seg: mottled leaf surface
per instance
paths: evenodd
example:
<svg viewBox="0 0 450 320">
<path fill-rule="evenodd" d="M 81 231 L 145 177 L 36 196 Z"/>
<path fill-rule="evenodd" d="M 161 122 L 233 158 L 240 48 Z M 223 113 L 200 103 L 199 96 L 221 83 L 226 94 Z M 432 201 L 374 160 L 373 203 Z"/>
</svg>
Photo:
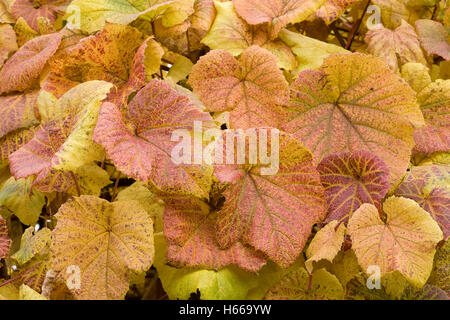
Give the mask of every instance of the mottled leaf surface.
<svg viewBox="0 0 450 320">
<path fill-rule="evenodd" d="M 282 0 L 233 0 L 234 6 L 238 14 L 250 24 L 255 25 L 265 23 L 269 23 L 269 32 L 272 39 L 276 38 L 280 30 L 290 23 L 297 23 L 304 20 L 321 6 L 326 0 L 290 0 L 286 1 Z"/>
<path fill-rule="evenodd" d="M 449 33 L 447 29 L 440 23 L 436 21 L 425 19 L 421 19 L 416 21 L 416 26 L 419 36 L 422 45 L 426 51 L 430 54 L 436 54 L 442 57 L 446 60 L 450 60 L 450 52 Z"/>
<path fill-rule="evenodd" d="M 433 264 L 433 259 L 436 249 L 436 244 L 443 239 L 443 235 L 438 225 L 432 218 L 429 213 L 422 209 L 417 203 L 410 199 L 392 196 L 383 203 L 383 211 L 386 216 L 385 220 L 381 220 L 378 209 L 370 204 L 363 204 L 352 216 L 348 225 L 348 230 L 352 240 L 352 247 L 363 270 L 367 270 L 370 265 L 375 265 L 379 267 L 382 275 L 397 270 L 413 284 L 419 287 L 423 286 L 430 275 Z"/>
<path fill-rule="evenodd" d="M 230 111 L 230 124 L 232 128 L 250 128 L 258 126 L 274 126 L 280 117 L 278 106 L 287 102 L 288 94 L 288 85 L 283 75 L 277 66 L 275 57 L 268 51 L 257 46 L 251 46 L 242 53 L 237 61 L 232 54 L 224 50 L 212 50 L 195 64 L 189 77 L 189 83 L 193 88 L 195 93 L 205 105 L 210 112 Z"/>
<path fill-rule="evenodd" d="M 324 269 L 320 269 L 314 272 L 311 276 L 311 283 L 309 287 L 310 277 L 305 269 L 303 268 L 292 272 L 283 278 L 268 291 L 265 297 L 266 300 L 342 300 L 344 296 L 343 288 L 336 277 Z"/>
<path fill-rule="evenodd" d="M 282 129 L 291 133 L 313 151 L 315 161 L 320 162 L 325 156 L 342 151 L 366 150 L 382 159 L 386 164 L 389 170 L 391 184 L 397 182 L 403 175 L 408 165 L 413 143 L 413 124 L 423 124 L 423 117 L 415 99 L 414 93 L 405 81 L 390 71 L 387 65 L 379 59 L 357 53 L 351 54 L 336 54 L 326 58 L 320 70 L 304 70 L 290 86 L 292 116 L 288 116 Z"/>
<path fill-rule="evenodd" d="M 36 86 L 41 72 L 50 57 L 52 57 L 58 48 L 62 38 L 62 34 L 58 33 L 54 33 L 52 34 L 40 36 L 29 41 L 22 46 L 4 65 L 0 72 L 0 93 L 16 91 L 22 91 Z"/>
<path fill-rule="evenodd" d="M 337 220 L 347 222 L 352 213 L 358 209 L 362 203 L 370 203 L 380 208 L 380 202 L 384 197 L 389 189 L 388 170 L 386 166 L 382 160 L 366 151 L 357 151 L 355 152 L 343 152 L 331 155 L 323 159 L 319 164 L 317 168 L 320 175 L 321 182 L 325 189 L 328 205 L 328 213 L 326 221 Z"/>
<path fill-rule="evenodd" d="M 444 234 L 446 240 L 450 234 L 450 188 L 449 184 L 450 166 L 420 166 L 418 167 L 412 167 L 410 172 L 406 176 L 396 190 L 395 195 L 412 199 L 416 202 L 436 220 Z"/>
<path fill-rule="evenodd" d="M 203 121 L 203 126 L 212 125 L 212 120 L 209 114 L 203 112 L 193 105 L 187 97 L 179 94 L 166 83 L 159 80 L 153 80 L 135 96 L 123 116 L 118 107 L 111 103 L 104 103 L 101 108 L 98 122 L 94 132 L 94 140 L 104 147 L 108 156 L 119 170 L 131 177 L 144 182 L 150 181 L 160 190 L 164 192 L 180 192 L 208 198 L 210 182 L 201 165 L 177 165 L 172 161 L 171 152 L 177 142 L 171 141 L 173 130 L 184 129 L 192 133 L 194 121 Z"/>
<path fill-rule="evenodd" d="M 163 216 L 164 228 L 164 234 L 169 245 L 167 252 L 167 261 L 172 265 L 178 267 L 199 267 L 218 270 L 228 265 L 234 264 L 245 270 L 252 271 L 257 271 L 266 263 L 266 259 L 263 254 L 240 242 L 236 242 L 225 249 L 221 249 L 217 242 L 215 234 L 215 224 L 218 214 L 210 210 L 209 206 L 205 203 L 192 198 L 180 197 L 173 197 L 166 200 L 166 208 Z"/>
<path fill-rule="evenodd" d="M 145 271 L 152 265 L 154 253 L 153 236 L 153 225 L 149 216 L 137 201 L 122 201 L 110 203 L 105 200 L 92 196 L 81 196 L 67 202 L 61 207 L 56 215 L 58 222 L 56 228 L 52 231 L 53 241 L 51 246 L 52 254 L 52 269 L 62 273 L 67 276 L 66 271 L 68 267 L 74 265 L 79 267 L 81 271 L 81 288 L 73 290 L 73 294 L 80 299 L 122 299 L 128 290 L 129 275 L 127 270 Z"/>
<path fill-rule="evenodd" d="M 279 170 L 268 175 L 264 171 L 264 165 L 230 165 L 216 166 L 215 173 L 219 181 L 231 183 L 224 193 L 225 203 L 218 213 L 217 230 L 217 238 L 220 245 L 225 248 L 240 240 L 267 254 L 269 258 L 281 266 L 286 267 L 293 263 L 301 252 L 311 231 L 312 225 L 323 219 L 325 215 L 324 191 L 320 181 L 318 173 L 313 166 L 311 153 L 299 143 L 288 135 L 281 133 L 279 139 Z"/>
</svg>

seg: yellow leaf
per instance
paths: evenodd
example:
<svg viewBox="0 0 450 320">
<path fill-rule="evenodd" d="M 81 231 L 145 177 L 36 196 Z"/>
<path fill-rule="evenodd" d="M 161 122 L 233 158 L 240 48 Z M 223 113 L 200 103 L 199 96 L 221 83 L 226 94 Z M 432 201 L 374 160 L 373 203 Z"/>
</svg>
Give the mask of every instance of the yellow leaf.
<svg viewBox="0 0 450 320">
<path fill-rule="evenodd" d="M 338 226 L 338 220 L 334 220 L 329 223 L 316 234 L 310 244 L 306 251 L 306 255 L 308 258 L 305 263 L 307 271 L 311 274 L 313 269 L 313 262 L 318 262 L 323 259 L 327 260 L 331 262 L 337 254 L 341 249 L 344 239 L 345 231 L 346 229 L 343 223 Z"/>
<path fill-rule="evenodd" d="M 279 34 L 279 38 L 283 40 L 292 50 L 296 56 L 297 64 L 297 68 L 292 72 L 298 73 L 306 69 L 314 69 L 321 66 L 325 58 L 334 53 L 346 53 L 350 52 L 341 47 L 318 40 L 305 36 L 299 33 L 292 32 L 285 29 L 282 29 Z"/>
<path fill-rule="evenodd" d="M 333 261 L 331 265 L 327 266 L 327 269 L 338 278 L 344 288 L 346 287 L 347 283 L 357 275 L 361 270 L 354 252 L 352 249 L 344 251 L 339 252 Z"/>
<path fill-rule="evenodd" d="M 138 201 L 152 219 L 153 219 L 154 223 L 155 232 L 161 232 L 163 227 L 162 222 L 162 215 L 164 211 L 164 202 L 160 199 L 159 199 L 152 193 L 148 189 L 143 182 L 139 182 L 134 183 L 130 186 L 124 189 L 117 194 L 116 201 L 121 201 L 134 200 Z"/>
<path fill-rule="evenodd" d="M 19 289 L 19 300 L 47 300 L 47 298 L 46 298 L 28 286 L 24 284 L 22 284 Z"/>
<path fill-rule="evenodd" d="M 69 29 L 78 29 L 85 32 L 91 33 L 103 29 L 106 22 L 124 24 L 128 24 L 135 20 L 139 17 L 143 17 L 151 20 L 164 12 L 173 1 L 167 0 L 168 1 L 152 0 L 148 1 L 142 0 L 117 0 L 113 1 L 105 0 L 74 0 L 67 8 L 65 18 L 68 22 Z"/>
<path fill-rule="evenodd" d="M 324 269 L 316 270 L 311 276 L 311 284 L 309 284 L 310 280 L 310 276 L 306 270 L 302 268 L 290 273 L 282 279 L 269 290 L 264 299 L 273 300 L 342 300 L 344 297 L 344 291 L 338 279 L 333 275 Z"/>
<path fill-rule="evenodd" d="M 40 229 L 38 232 L 34 233 L 34 227 L 30 227 L 25 230 L 22 236 L 20 247 L 20 249 L 10 257 L 18 261 L 19 265 L 23 265 L 31 259 L 36 255 L 50 243 L 51 239 L 51 230 L 47 228 Z"/>
<path fill-rule="evenodd" d="M 20 179 L 17 180 L 12 177 L 7 180 L 0 192 L 0 206 L 4 206 L 15 214 L 23 224 L 30 225 L 34 225 L 38 221 L 42 208 L 46 202 L 43 194 L 36 190 L 31 190 L 33 181 L 33 176 L 28 178 Z"/>
<path fill-rule="evenodd" d="M 0 300 L 19 300 L 19 289 L 12 283 L 10 283 L 1 287 L 0 288 Z M 1 281 L 4 282 L 4 280 Z M 1 1 L 0 3 L 1 5 Z"/>
<path fill-rule="evenodd" d="M 14 26 L 14 31 L 16 32 L 17 38 L 17 43 L 19 47 L 23 46 L 24 43 L 40 35 L 28 25 L 24 18 L 20 17 L 17 21 Z"/>
<path fill-rule="evenodd" d="M 53 120 L 61 119 L 70 115 L 77 115 L 78 119 L 72 126 L 72 131 L 60 148 L 55 154 L 54 163 L 54 169 L 70 171 L 75 171 L 80 167 L 95 161 L 101 161 L 104 156 L 104 152 L 102 148 L 92 140 L 93 131 L 97 122 L 99 109 L 102 101 L 113 86 L 112 84 L 107 82 L 94 80 L 82 83 L 70 90 L 63 96 L 58 101 L 55 106 L 55 113 L 52 117 Z"/>
<path fill-rule="evenodd" d="M 88 164 L 80 167 L 76 170 L 75 174 L 78 180 L 78 183 L 80 188 L 81 194 L 85 195 L 89 195 L 100 196 L 101 190 L 104 187 L 112 183 L 107 172 L 95 164 Z M 78 192 L 75 185 L 67 192 L 76 196 Z"/>
<path fill-rule="evenodd" d="M 257 45 L 268 50 L 276 57 L 278 66 L 283 69 L 292 70 L 296 65 L 295 58 L 290 48 L 280 40 L 270 40 L 266 30 L 261 26 L 252 26 L 248 24 L 244 20 L 239 17 L 233 7 L 233 2 L 221 2 L 215 1 L 214 3 L 217 13 L 215 20 L 207 35 L 201 41 L 212 49 L 222 49 L 227 51 L 236 56 L 240 55 L 243 51 L 252 45 Z"/>
<path fill-rule="evenodd" d="M 427 86 L 431 83 L 431 78 L 428 72 L 428 68 L 421 63 L 412 62 L 408 62 L 402 66 L 401 71 L 402 76 L 408 83 L 413 90 L 418 93 L 420 92 Z"/>
<path fill-rule="evenodd" d="M 223 300 L 244 299 L 249 289 L 256 286 L 256 277 L 254 273 L 247 272 L 235 267 L 227 267 L 223 268 L 218 271 L 201 269 L 185 268 L 177 268 L 169 266 L 166 262 L 167 245 L 163 233 L 155 234 L 156 254 L 154 264 L 157 270 L 163 287 L 170 299 L 180 299 L 185 300 L 189 298 L 190 293 L 194 293 L 198 289 L 201 295 L 200 299 L 209 300 Z"/>
<path fill-rule="evenodd" d="M 186 78 L 191 71 L 193 64 L 189 59 L 181 55 L 179 55 L 170 69 L 167 75 L 168 78 L 171 78 L 174 83 L 178 83 L 180 81 L 186 79 Z"/>
<path fill-rule="evenodd" d="M 154 255 L 153 234 L 153 223 L 144 208 L 136 201 L 120 201 L 112 203 L 93 196 L 82 196 L 74 198 L 63 204 L 56 215 L 57 221 L 56 227 L 53 231 L 51 269 L 63 274 L 67 281 L 69 275 L 75 276 L 79 274 L 79 287 L 69 288 L 77 299 L 123 299 L 129 287 L 129 279 L 130 269 L 137 272 L 147 270 L 152 264 Z"/>
<path fill-rule="evenodd" d="M 432 218 L 429 213 L 422 209 L 417 203 L 410 199 L 392 196 L 383 203 L 383 210 L 386 216 L 386 220 L 382 221 L 376 207 L 366 203 L 353 213 L 348 225 L 348 229 L 352 239 L 352 247 L 363 270 L 367 270 L 369 266 L 374 265 L 379 267 L 382 275 L 392 271 L 397 270 L 402 274 L 413 284 L 420 287 L 426 283 L 431 271 L 437 243 L 443 239 L 443 234 L 438 225 Z"/>
</svg>

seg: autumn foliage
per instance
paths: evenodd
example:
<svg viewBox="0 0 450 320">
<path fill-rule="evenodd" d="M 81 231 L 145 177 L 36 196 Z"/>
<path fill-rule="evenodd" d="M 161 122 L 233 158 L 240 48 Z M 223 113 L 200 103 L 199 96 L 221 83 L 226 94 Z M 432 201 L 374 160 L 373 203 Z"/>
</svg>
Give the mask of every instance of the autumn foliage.
<svg viewBox="0 0 450 320">
<path fill-rule="evenodd" d="M 0 299 L 186 299 L 199 291 L 201 299 L 418 299 L 447 299 L 450 292 L 449 257 L 450 175 L 450 3 L 443 0 L 85 0 L 0 0 Z M 208 162 L 196 153 L 207 148 L 206 131 L 217 132 L 214 142 L 229 139 L 257 144 L 269 137 L 268 148 L 258 150 L 259 160 L 228 158 L 229 146 L 214 154 L 226 156 L 224 163 Z M 183 163 L 173 160 L 179 144 L 173 132 L 184 132 L 193 145 Z M 267 175 L 270 166 L 260 156 L 265 153 L 277 156 L 276 170 Z M 244 136 L 247 132 L 256 133 L 254 142 Z M 370 287 L 377 275 L 380 287 Z"/>
</svg>

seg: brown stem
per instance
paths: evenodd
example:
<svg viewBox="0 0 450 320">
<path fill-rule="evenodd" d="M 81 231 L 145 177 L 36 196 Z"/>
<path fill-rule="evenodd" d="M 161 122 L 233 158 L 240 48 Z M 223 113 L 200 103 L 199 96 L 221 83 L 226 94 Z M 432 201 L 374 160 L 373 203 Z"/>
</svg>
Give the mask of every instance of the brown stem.
<svg viewBox="0 0 450 320">
<path fill-rule="evenodd" d="M 71 176 L 75 184 L 75 186 L 77 191 L 78 197 L 81 196 L 81 192 L 77 177 L 75 175 L 71 170 L 70 172 Z"/>
<path fill-rule="evenodd" d="M 118 184 L 120 179 L 120 172 L 118 172 L 118 175 L 115 182 L 112 196 L 111 197 L 111 201 L 112 203 L 115 199 L 117 195 Z"/>
<path fill-rule="evenodd" d="M 368 7 L 370 4 L 371 0 L 368 0 L 362 15 L 358 20 L 353 26 L 349 36 L 347 40 L 347 45 L 346 43 L 345 49 L 350 50 L 351 46 L 357 32 L 358 31 L 363 19 Z"/>
<path fill-rule="evenodd" d="M 309 292 L 311 288 L 312 282 L 312 274 L 309 275 L 309 280 L 308 285 L 307 292 Z"/>
<path fill-rule="evenodd" d="M 18 277 L 12 278 L 0 284 L 0 287 L 2 287 L 8 284 L 20 279 L 20 276 L 16 276 Z"/>
<path fill-rule="evenodd" d="M 346 44 L 344 40 L 336 27 L 334 23 L 329 26 L 330 28 L 334 33 L 334 34 L 338 40 L 341 45 L 341 46 L 345 48 Z"/>
<path fill-rule="evenodd" d="M 189 29 L 187 29 L 186 32 L 187 48 L 187 54 L 185 55 L 189 56 L 190 52 L 190 46 L 189 33 Z"/>
</svg>

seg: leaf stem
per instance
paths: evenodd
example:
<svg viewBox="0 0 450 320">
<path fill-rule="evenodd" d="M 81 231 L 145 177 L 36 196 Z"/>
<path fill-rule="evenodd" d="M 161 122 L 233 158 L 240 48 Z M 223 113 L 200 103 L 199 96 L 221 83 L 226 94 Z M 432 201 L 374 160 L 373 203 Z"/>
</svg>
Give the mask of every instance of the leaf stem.
<svg viewBox="0 0 450 320">
<path fill-rule="evenodd" d="M 115 182 L 113 192 L 111 197 L 111 201 L 112 203 L 115 199 L 117 195 L 118 184 L 119 182 L 121 173 L 119 172 L 118 171 L 118 175 Z"/>
<path fill-rule="evenodd" d="M 358 31 L 363 19 L 368 7 L 370 4 L 371 0 L 368 0 L 362 15 L 358 20 L 353 26 L 349 36 L 347 40 L 347 45 L 346 43 L 345 49 L 350 50 L 351 46 L 357 32 Z"/>
<path fill-rule="evenodd" d="M 70 172 L 71 176 L 73 180 L 77 191 L 78 197 L 81 196 L 81 192 L 77 177 L 75 175 L 71 170 Z"/>
<path fill-rule="evenodd" d="M 0 287 L 2 287 L 8 284 L 20 279 L 20 276 L 16 276 L 18 277 L 12 278 L 0 284 Z"/>
</svg>

